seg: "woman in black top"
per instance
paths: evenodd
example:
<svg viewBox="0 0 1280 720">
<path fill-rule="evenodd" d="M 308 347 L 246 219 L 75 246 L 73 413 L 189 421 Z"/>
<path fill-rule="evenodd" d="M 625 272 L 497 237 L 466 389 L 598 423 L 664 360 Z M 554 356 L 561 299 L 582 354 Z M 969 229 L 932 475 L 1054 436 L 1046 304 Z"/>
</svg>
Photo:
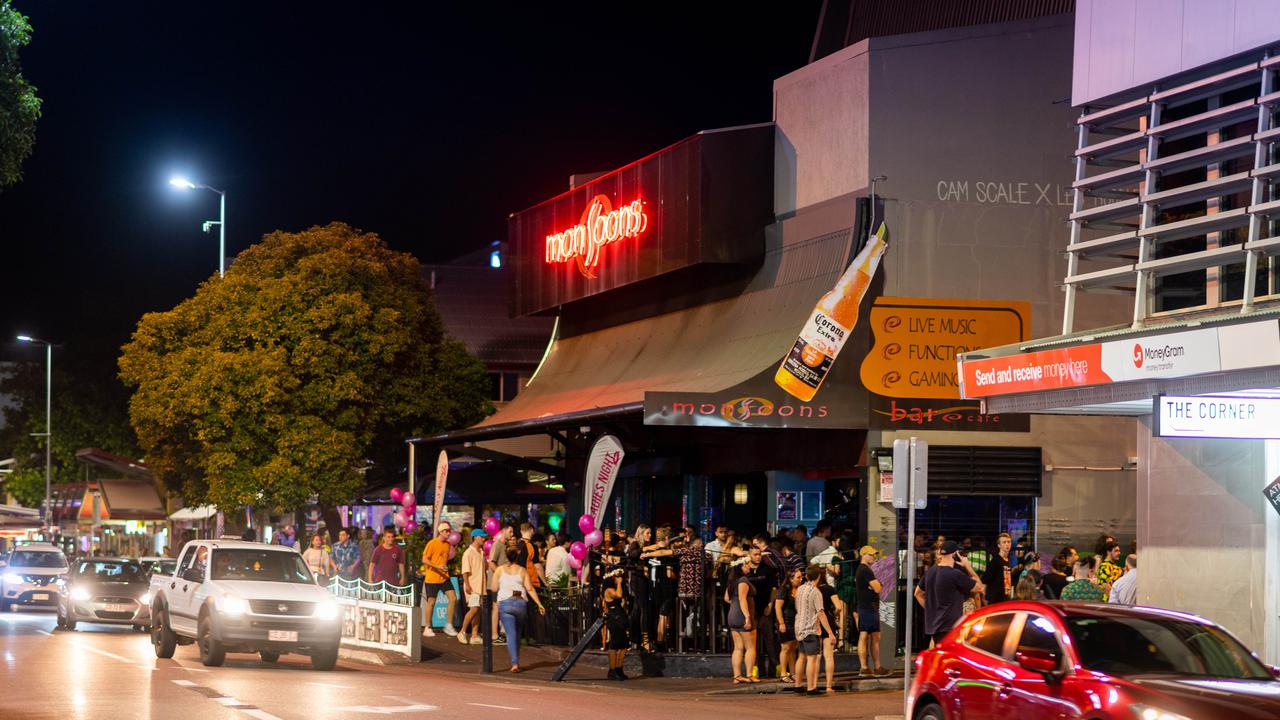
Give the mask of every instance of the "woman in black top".
<svg viewBox="0 0 1280 720">
<path fill-rule="evenodd" d="M 836 589 L 827 582 L 827 577 L 825 572 L 818 583 L 818 588 L 822 595 L 824 612 L 827 616 L 828 624 L 833 631 L 838 633 L 837 617 L 842 614 L 843 604 Z M 822 629 L 822 652 L 825 670 L 826 693 L 834 693 L 833 683 L 836 636 Z"/>
<path fill-rule="evenodd" d="M 779 589 L 775 603 L 775 609 L 780 647 L 779 666 L 782 672 L 781 681 L 786 684 L 794 684 L 793 667 L 796 658 L 797 640 L 795 636 L 794 627 L 796 615 L 795 596 L 796 589 L 805 582 L 804 570 L 795 569 L 790 572 L 787 582 Z"/>
<path fill-rule="evenodd" d="M 602 599 L 602 604 L 606 619 L 607 639 L 607 650 L 609 665 L 608 678 L 612 680 L 626 680 L 627 676 L 623 672 L 623 664 L 629 645 L 627 628 L 629 620 L 623 606 L 623 591 L 622 578 L 624 573 L 622 569 L 611 570 L 605 580 L 612 579 L 612 583 L 605 588 Z"/>
<path fill-rule="evenodd" d="M 755 598 L 756 590 L 749 576 L 761 559 L 761 550 L 753 548 L 731 570 L 724 600 L 729 604 L 728 625 L 733 643 L 731 661 L 735 684 L 760 682 L 750 676 L 751 670 L 756 664 L 756 629 L 754 624 L 756 616 Z"/>
<path fill-rule="evenodd" d="M 1046 599 L 1055 600 L 1060 598 L 1062 590 L 1070 581 L 1069 575 L 1073 572 L 1074 564 L 1078 555 L 1075 548 L 1071 546 L 1063 548 L 1053 560 L 1051 564 L 1051 571 L 1042 578 L 1041 589 Z"/>
</svg>

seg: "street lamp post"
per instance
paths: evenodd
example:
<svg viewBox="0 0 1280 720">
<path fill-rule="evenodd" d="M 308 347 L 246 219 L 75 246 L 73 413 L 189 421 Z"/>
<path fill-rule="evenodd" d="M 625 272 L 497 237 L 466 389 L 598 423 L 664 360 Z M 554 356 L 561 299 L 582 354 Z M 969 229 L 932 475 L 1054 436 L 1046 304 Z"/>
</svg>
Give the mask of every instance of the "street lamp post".
<svg viewBox="0 0 1280 720">
<path fill-rule="evenodd" d="M 175 176 L 169 180 L 170 184 L 181 189 L 205 189 L 217 193 L 220 198 L 220 217 L 218 221 L 204 221 L 203 228 L 207 234 L 210 226 L 216 224 L 219 228 L 219 275 L 221 279 L 225 274 L 225 192 L 204 184 L 193 183 L 185 177 Z"/>
<path fill-rule="evenodd" d="M 46 478 L 45 497 L 42 515 L 42 521 L 46 527 L 50 527 L 51 513 L 51 447 L 52 441 L 51 418 L 51 394 L 52 346 L 50 342 L 24 335 L 19 335 L 17 339 L 22 342 L 45 345 L 46 351 L 46 430 L 44 434 L 45 438 L 45 474 Z"/>
</svg>

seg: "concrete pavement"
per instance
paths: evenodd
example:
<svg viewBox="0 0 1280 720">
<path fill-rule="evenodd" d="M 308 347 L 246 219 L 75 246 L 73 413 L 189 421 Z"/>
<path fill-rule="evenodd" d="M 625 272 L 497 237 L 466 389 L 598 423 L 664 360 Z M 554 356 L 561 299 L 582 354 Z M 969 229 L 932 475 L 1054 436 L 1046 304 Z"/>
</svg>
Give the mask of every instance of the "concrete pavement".
<svg viewBox="0 0 1280 720">
<path fill-rule="evenodd" d="M 738 718 L 872 718 L 901 712 L 901 692 L 885 691 L 804 697 L 787 694 L 746 696 L 713 692 L 733 687 L 722 680 L 637 679 L 621 683 L 605 681 L 596 671 L 571 674 L 568 683 L 550 683 L 549 674 L 559 662 L 546 649 L 526 649 L 521 657 L 528 673 L 480 675 L 478 663 L 458 661 L 379 666 L 343 660 L 333 672 L 314 672 L 304 656 L 284 656 L 275 664 L 262 663 L 255 655 L 232 654 L 221 668 L 202 667 L 193 646 L 180 647 L 172 660 L 157 660 L 145 634 L 110 626 L 83 624 L 78 632 L 55 630 L 53 614 L 26 611 L 0 615 L 0 662 L 6 680 L 0 688 L 0 718 L 19 720 L 50 718 L 176 718 L 180 720 L 317 720 L 388 716 L 406 718 L 509 718 L 514 714 L 568 720 L 650 718 L 720 717 L 730 713 Z M 495 658 L 497 668 L 506 668 L 505 652 Z"/>
</svg>

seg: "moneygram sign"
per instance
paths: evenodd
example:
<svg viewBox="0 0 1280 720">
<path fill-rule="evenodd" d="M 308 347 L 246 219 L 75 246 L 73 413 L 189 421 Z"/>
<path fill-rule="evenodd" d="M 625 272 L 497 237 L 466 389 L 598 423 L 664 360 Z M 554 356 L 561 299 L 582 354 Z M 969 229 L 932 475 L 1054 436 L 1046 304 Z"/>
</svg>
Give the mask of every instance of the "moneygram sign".
<svg viewBox="0 0 1280 720">
<path fill-rule="evenodd" d="M 1280 364 L 1273 350 L 1279 346 L 1276 321 L 1272 320 L 1076 346 L 994 358 L 961 358 L 960 373 L 964 398 L 977 398 L 1105 384 L 1175 378 L 1238 369 Z"/>
</svg>

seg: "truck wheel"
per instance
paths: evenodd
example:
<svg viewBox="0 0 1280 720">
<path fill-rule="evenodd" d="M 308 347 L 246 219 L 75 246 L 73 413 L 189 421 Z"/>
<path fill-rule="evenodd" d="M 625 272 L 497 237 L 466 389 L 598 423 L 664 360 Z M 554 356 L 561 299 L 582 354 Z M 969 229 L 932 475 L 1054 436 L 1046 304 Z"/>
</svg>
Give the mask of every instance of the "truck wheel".
<svg viewBox="0 0 1280 720">
<path fill-rule="evenodd" d="M 311 658 L 312 667 L 316 670 L 327 671 L 332 670 L 336 665 L 338 657 L 338 646 L 313 651 Z"/>
<path fill-rule="evenodd" d="M 281 655 L 277 652 L 266 650 L 261 650 L 259 654 L 262 661 L 266 663 L 276 663 Z"/>
<path fill-rule="evenodd" d="M 221 666 L 225 660 L 225 650 L 222 644 L 215 636 L 210 618 L 205 613 L 199 620 L 197 635 L 197 644 L 201 661 L 205 666 L 214 667 Z"/>
<path fill-rule="evenodd" d="M 151 639 L 157 658 L 164 659 L 172 658 L 175 652 L 177 638 L 168 626 L 167 617 L 167 609 L 158 608 L 152 612 Z"/>
<path fill-rule="evenodd" d="M 64 627 L 70 631 L 75 631 L 77 628 L 77 621 L 69 608 L 64 623 Z"/>
<path fill-rule="evenodd" d="M 65 628 L 65 618 L 62 612 L 61 606 L 59 605 L 55 612 L 56 623 L 56 628 L 61 629 Z"/>
</svg>

